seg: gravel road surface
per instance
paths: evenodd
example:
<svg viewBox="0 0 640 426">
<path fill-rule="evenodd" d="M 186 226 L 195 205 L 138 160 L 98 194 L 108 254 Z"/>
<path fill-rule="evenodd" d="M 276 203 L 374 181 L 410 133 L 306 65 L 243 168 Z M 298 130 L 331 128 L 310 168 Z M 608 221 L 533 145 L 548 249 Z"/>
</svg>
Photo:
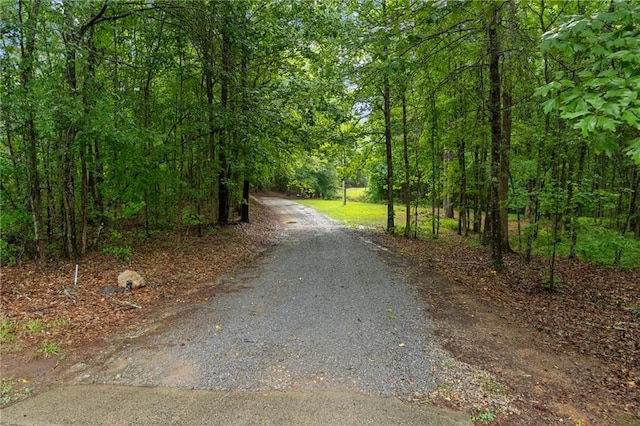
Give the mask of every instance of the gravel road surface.
<svg viewBox="0 0 640 426">
<path fill-rule="evenodd" d="M 85 377 L 83 381 L 140 386 L 159 385 L 213 390 L 336 389 L 362 392 L 378 396 L 392 396 L 408 400 L 427 395 L 437 387 L 432 372 L 442 360 L 435 351 L 428 328 L 429 320 L 424 302 L 401 280 L 394 256 L 313 210 L 288 200 L 264 197 L 260 200 L 280 212 L 288 225 L 280 243 L 257 267 L 223 283 L 227 294 L 221 294 L 143 347 L 133 345 L 118 356 L 109 370 L 96 376 Z"/>
<path fill-rule="evenodd" d="M 416 401 L 426 397 L 438 387 L 436 370 L 448 359 L 432 340 L 426 303 L 403 281 L 400 273 L 401 261 L 391 253 L 311 209 L 288 200 L 261 196 L 258 201 L 271 207 L 284 217 L 286 228 L 275 247 L 267 252 L 258 264 L 236 276 L 219 279 L 220 291 L 218 295 L 164 329 L 138 342 L 134 340 L 99 368 L 84 369 L 77 377 L 77 383 L 130 387 L 164 387 L 234 393 L 278 391 L 283 394 L 317 392 L 332 392 L 405 401 Z"/>
</svg>

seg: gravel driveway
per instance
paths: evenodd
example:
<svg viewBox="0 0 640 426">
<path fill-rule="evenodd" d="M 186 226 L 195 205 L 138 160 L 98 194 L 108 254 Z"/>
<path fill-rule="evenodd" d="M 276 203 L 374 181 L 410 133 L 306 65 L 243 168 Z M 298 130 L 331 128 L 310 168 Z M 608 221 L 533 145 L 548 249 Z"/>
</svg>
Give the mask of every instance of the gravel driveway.
<svg viewBox="0 0 640 426">
<path fill-rule="evenodd" d="M 113 357 L 102 371 L 82 374 L 78 382 L 142 386 L 160 386 L 227 391 L 310 390 L 348 391 L 413 401 L 425 398 L 438 386 L 435 377 L 440 366 L 447 363 L 446 355 L 435 346 L 429 331 L 430 321 L 425 303 L 403 280 L 399 270 L 402 266 L 394 255 L 309 208 L 288 200 L 261 196 L 260 201 L 283 215 L 286 228 L 277 245 L 264 256 L 259 264 L 237 276 L 222 279 L 223 290 L 217 296 L 160 332 L 146 338 L 143 344 L 133 343 Z"/>
</svg>

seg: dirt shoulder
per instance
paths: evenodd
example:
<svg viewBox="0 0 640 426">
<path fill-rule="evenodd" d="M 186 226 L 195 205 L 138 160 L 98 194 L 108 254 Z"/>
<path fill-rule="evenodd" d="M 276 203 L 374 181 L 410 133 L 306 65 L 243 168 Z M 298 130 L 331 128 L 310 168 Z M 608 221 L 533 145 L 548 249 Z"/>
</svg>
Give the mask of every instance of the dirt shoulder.
<svg viewBox="0 0 640 426">
<path fill-rule="evenodd" d="M 540 289 L 544 259 L 535 259 L 531 265 L 522 265 L 516 255 L 508 256 L 508 273 L 498 274 L 490 268 L 489 254 L 485 250 L 468 248 L 463 241 L 436 242 L 410 240 L 378 234 L 377 241 L 402 255 L 412 263 L 406 274 L 432 306 L 430 312 L 436 321 L 436 334 L 445 348 L 457 359 L 495 374 L 506 392 L 514 398 L 514 404 L 521 413 L 509 415 L 494 413 L 498 424 L 558 424 L 562 419 L 571 418 L 577 424 L 607 424 L 640 425 L 640 396 L 638 392 L 639 342 L 638 314 L 632 308 L 640 303 L 640 271 L 619 270 L 562 259 L 558 268 L 563 284 L 554 294 Z M 472 410 L 475 402 L 461 391 L 437 396 L 436 402 L 452 407 Z M 423 280 L 424 275 L 432 277 L 434 271 L 440 274 L 440 279 Z"/>
</svg>

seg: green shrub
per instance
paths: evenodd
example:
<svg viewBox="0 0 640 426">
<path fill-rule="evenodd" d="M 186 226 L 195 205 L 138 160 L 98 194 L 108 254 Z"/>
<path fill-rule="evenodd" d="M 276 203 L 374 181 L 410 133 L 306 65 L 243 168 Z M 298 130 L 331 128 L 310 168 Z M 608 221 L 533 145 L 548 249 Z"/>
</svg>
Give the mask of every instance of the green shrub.
<svg viewBox="0 0 640 426">
<path fill-rule="evenodd" d="M 4 239 L 0 238 L 0 264 L 7 266 L 13 266 L 16 264 L 19 257 L 20 250 L 18 246 L 8 244 Z"/>
<path fill-rule="evenodd" d="M 104 254 L 110 254 L 114 256 L 117 260 L 123 263 L 129 262 L 132 255 L 132 248 L 129 246 L 118 246 L 106 245 L 101 248 L 101 252 Z"/>
<path fill-rule="evenodd" d="M 1 232 L 0 241 L 0 261 L 3 265 L 12 266 L 16 263 L 24 249 L 26 242 L 34 238 L 29 228 L 32 219 L 25 209 L 14 210 L 9 206 L 2 205 L 0 208 L 0 228 Z"/>
<path fill-rule="evenodd" d="M 576 246 L 576 253 L 580 259 L 591 262 L 607 265 L 616 265 L 625 268 L 640 268 L 640 242 L 631 238 L 623 236 L 617 231 L 600 226 L 582 226 L 579 234 Z"/>
</svg>

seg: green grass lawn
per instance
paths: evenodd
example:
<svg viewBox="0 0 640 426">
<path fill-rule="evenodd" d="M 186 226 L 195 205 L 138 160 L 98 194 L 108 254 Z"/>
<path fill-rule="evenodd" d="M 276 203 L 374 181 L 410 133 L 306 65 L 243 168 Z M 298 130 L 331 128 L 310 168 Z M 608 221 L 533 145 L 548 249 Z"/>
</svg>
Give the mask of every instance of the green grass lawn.
<svg viewBox="0 0 640 426">
<path fill-rule="evenodd" d="M 350 226 L 361 226 L 385 229 L 387 221 L 387 206 L 384 204 L 376 204 L 370 203 L 349 201 L 349 191 L 348 193 L 346 206 L 342 206 L 342 200 L 299 199 L 295 201 L 313 208 L 320 212 L 328 215 L 332 218 Z M 430 210 L 423 208 L 419 208 L 419 220 L 421 224 L 420 234 L 430 232 L 431 228 L 431 221 L 429 220 Z M 405 215 L 405 207 L 396 205 L 394 210 L 396 227 L 398 232 L 404 231 Z M 446 219 L 440 218 L 440 229 L 441 233 L 454 232 L 457 230 L 457 219 Z"/>
<path fill-rule="evenodd" d="M 358 202 L 362 202 L 366 201 L 366 188 L 362 187 L 360 188 L 347 188 L 346 193 L 348 202 L 349 201 Z"/>
<path fill-rule="evenodd" d="M 342 200 L 298 199 L 298 203 L 311 207 L 322 213 L 329 215 L 332 218 L 348 225 L 356 226 L 360 225 L 370 227 L 384 227 L 386 224 L 387 205 L 347 201 L 347 206 L 342 206 Z"/>
<path fill-rule="evenodd" d="M 587 221 L 581 221 L 576 252 L 579 258 L 586 261 L 608 265 L 613 265 L 617 249 L 622 251 L 618 266 L 625 268 L 640 268 L 640 242 L 631 238 L 621 237 L 616 231 L 597 226 L 590 225 Z M 355 198 L 364 196 L 364 188 L 350 188 L 348 192 L 346 207 L 342 205 L 342 200 L 299 199 L 298 202 L 313 208 L 349 226 L 362 226 L 385 230 L 387 218 L 387 206 L 383 204 L 375 204 L 362 202 L 350 201 L 350 194 Z M 550 256 L 552 246 L 549 228 L 543 224 L 538 240 L 534 244 L 534 251 L 545 256 Z M 419 227 L 418 234 L 425 237 L 431 234 L 431 208 L 419 208 Z M 457 219 L 448 219 L 440 218 L 440 233 L 442 237 L 457 232 Z M 404 206 L 395 206 L 395 220 L 397 233 L 402 234 L 404 230 L 405 216 Z M 569 252 L 569 237 L 562 234 L 557 253 L 566 257 Z M 511 241 L 512 247 L 517 250 L 518 242 L 516 235 L 511 235 Z M 477 238 L 469 238 L 469 244 L 477 243 Z M 510 229 L 515 233 L 515 224 L 511 224 Z M 522 241 L 527 241 L 523 235 Z"/>
</svg>

